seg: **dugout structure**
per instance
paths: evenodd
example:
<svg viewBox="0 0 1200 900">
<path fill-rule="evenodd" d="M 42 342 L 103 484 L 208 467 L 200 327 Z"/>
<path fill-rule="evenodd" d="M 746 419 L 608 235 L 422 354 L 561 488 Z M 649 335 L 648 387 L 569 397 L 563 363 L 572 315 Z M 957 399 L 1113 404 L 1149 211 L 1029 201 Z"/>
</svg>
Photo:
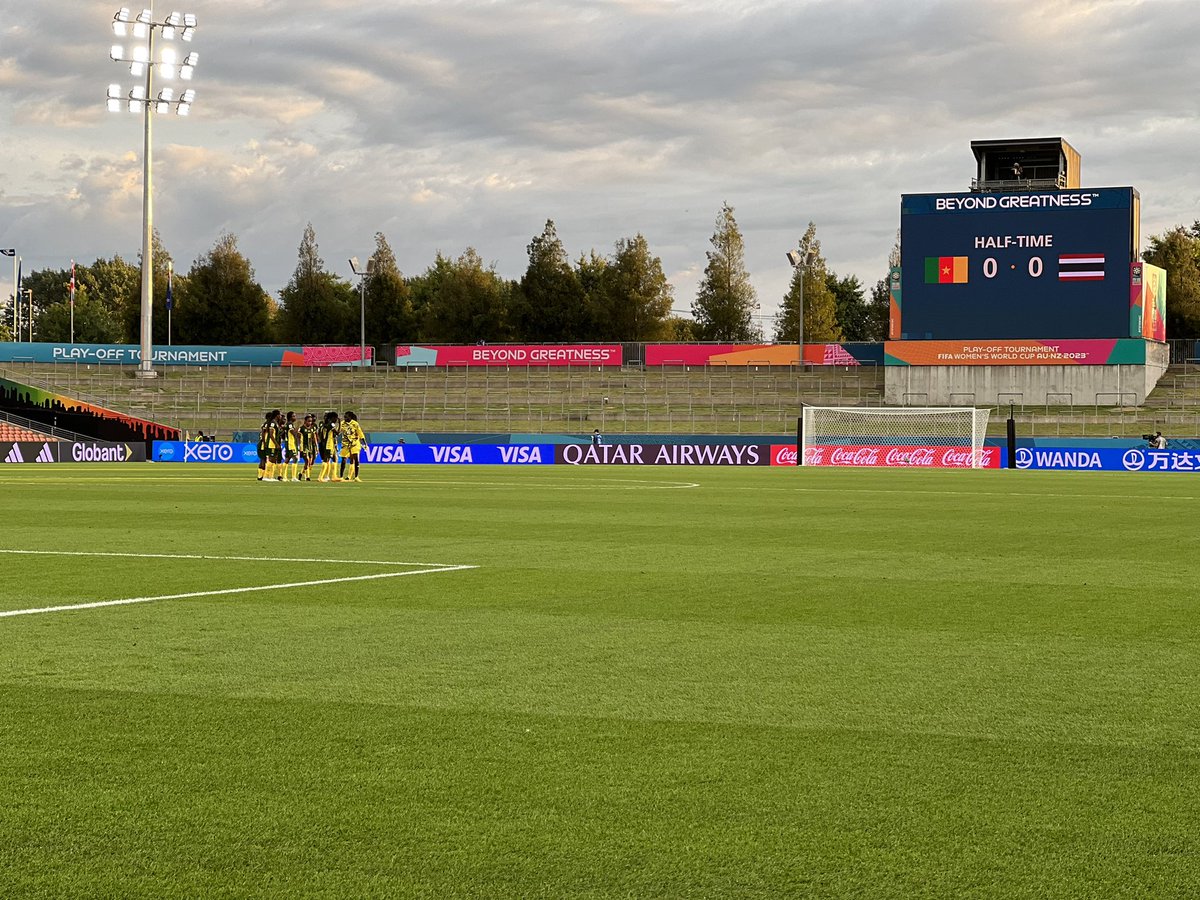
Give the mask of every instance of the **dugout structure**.
<svg viewBox="0 0 1200 900">
<path fill-rule="evenodd" d="M 806 406 L 798 423 L 799 464 L 810 466 L 901 467 L 934 468 L 981 468 L 998 466 L 999 454 L 985 451 L 984 442 L 991 409 L 967 407 L 895 408 Z"/>
</svg>

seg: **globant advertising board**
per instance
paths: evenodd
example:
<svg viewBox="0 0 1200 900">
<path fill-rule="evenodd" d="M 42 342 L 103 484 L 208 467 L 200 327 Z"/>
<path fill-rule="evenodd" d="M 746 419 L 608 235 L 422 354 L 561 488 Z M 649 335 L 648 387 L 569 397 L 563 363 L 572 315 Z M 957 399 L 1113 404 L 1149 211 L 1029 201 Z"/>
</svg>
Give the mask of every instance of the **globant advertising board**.
<svg viewBox="0 0 1200 900">
<path fill-rule="evenodd" d="M 36 464 L 80 462 L 146 462 L 145 444 L 139 442 L 131 444 L 94 441 L 60 441 L 40 441 L 0 442 L 0 464 L 32 463 Z"/>
<path fill-rule="evenodd" d="M 541 367 L 590 366 L 622 366 L 622 346 L 616 345 L 482 345 L 400 345 L 395 348 L 394 365 L 401 367 L 526 366 Z"/>
</svg>

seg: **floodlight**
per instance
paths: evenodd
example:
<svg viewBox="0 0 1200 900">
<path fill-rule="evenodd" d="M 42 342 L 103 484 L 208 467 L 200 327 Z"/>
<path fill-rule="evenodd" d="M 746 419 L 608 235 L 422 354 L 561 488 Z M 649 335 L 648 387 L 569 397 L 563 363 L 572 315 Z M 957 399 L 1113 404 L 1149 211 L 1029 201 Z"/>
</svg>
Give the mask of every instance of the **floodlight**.
<svg viewBox="0 0 1200 900">
<path fill-rule="evenodd" d="M 140 84 L 133 87 L 129 94 L 131 99 L 140 100 L 146 99 L 146 90 L 145 86 Z"/>
<path fill-rule="evenodd" d="M 148 46 L 143 45 L 138 45 L 133 48 L 133 54 L 132 59 L 137 62 L 148 63 L 150 58 Z"/>
<path fill-rule="evenodd" d="M 126 23 L 115 19 L 112 24 L 112 28 L 114 36 L 125 37 L 128 33 L 128 29 Z"/>
<path fill-rule="evenodd" d="M 194 69 L 198 62 L 198 53 L 194 51 L 188 54 L 185 58 L 179 72 L 180 78 L 184 80 L 190 80 L 194 74 Z"/>
<path fill-rule="evenodd" d="M 144 75 L 146 71 L 146 63 L 135 62 L 130 65 L 130 73 L 135 77 L 140 77 Z"/>
<path fill-rule="evenodd" d="M 195 98 L 195 90 L 190 88 L 183 91 L 179 99 L 181 103 L 191 104 Z"/>
<path fill-rule="evenodd" d="M 148 25 L 152 23 L 152 10 L 144 8 L 137 17 L 136 21 Z"/>
<path fill-rule="evenodd" d="M 189 115 L 190 108 L 190 104 L 181 101 L 177 106 L 177 115 L 181 116 L 185 116 Z"/>
<path fill-rule="evenodd" d="M 109 85 L 107 93 L 107 98 L 121 98 L 121 89 L 119 84 L 114 83 Z"/>
<path fill-rule="evenodd" d="M 142 110 L 143 106 L 140 102 L 133 99 L 130 99 L 128 103 L 128 109 L 130 113 L 134 113 L 138 112 Z"/>
<path fill-rule="evenodd" d="M 171 110 L 171 104 L 165 101 L 159 100 L 155 104 L 155 112 L 159 114 L 169 114 Z"/>
<path fill-rule="evenodd" d="M 110 53 L 110 58 L 115 61 L 124 61 L 124 50 L 123 45 L 115 44 L 111 46 Z"/>
<path fill-rule="evenodd" d="M 174 92 L 173 88 L 167 87 L 161 90 L 158 98 L 160 101 L 171 102 L 174 98 Z"/>
<path fill-rule="evenodd" d="M 789 250 L 786 254 L 789 263 L 794 267 L 798 266 L 801 262 L 801 254 L 796 250 Z"/>
<path fill-rule="evenodd" d="M 114 98 L 110 96 L 106 102 L 107 110 L 110 112 L 119 112 L 121 109 L 121 102 L 120 98 Z"/>
</svg>

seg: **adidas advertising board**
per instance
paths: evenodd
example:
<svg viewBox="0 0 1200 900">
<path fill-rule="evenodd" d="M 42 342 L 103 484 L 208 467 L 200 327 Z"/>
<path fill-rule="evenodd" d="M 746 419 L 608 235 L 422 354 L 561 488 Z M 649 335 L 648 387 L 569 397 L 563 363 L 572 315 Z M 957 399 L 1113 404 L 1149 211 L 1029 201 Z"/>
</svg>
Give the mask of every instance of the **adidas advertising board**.
<svg viewBox="0 0 1200 900">
<path fill-rule="evenodd" d="M 0 465 L 23 463 L 38 464 L 80 462 L 144 462 L 146 458 L 144 445 L 140 443 L 133 444 L 98 442 L 61 441 L 39 442 L 0 442 Z"/>
</svg>

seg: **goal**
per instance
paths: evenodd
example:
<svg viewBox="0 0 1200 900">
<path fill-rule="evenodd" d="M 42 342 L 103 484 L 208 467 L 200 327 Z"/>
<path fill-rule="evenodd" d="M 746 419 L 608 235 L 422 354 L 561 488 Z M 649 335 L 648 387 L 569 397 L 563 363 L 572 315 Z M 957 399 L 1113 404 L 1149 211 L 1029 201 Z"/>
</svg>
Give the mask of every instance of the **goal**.
<svg viewBox="0 0 1200 900">
<path fill-rule="evenodd" d="M 801 465 L 954 468 L 992 468 L 1000 466 L 998 448 L 982 446 L 991 410 L 968 407 L 828 407 L 806 406 L 798 425 L 799 461 Z"/>
</svg>

